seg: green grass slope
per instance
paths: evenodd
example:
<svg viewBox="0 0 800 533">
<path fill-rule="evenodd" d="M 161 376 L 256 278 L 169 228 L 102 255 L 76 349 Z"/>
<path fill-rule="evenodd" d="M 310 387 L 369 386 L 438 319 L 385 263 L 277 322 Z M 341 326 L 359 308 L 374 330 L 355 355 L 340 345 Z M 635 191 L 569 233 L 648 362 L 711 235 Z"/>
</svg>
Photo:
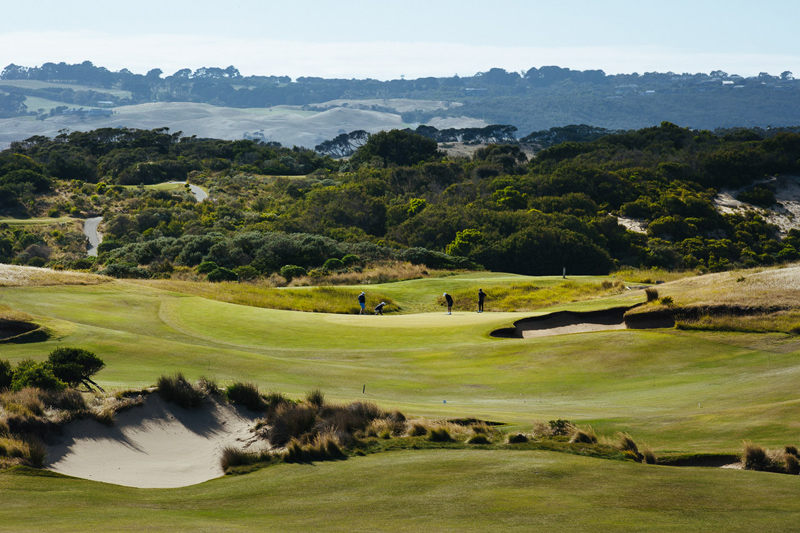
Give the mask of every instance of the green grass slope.
<svg viewBox="0 0 800 533">
<path fill-rule="evenodd" d="M 800 515 L 796 494 L 797 477 L 717 469 L 660 467 L 544 452 L 456 450 L 438 451 L 391 452 L 331 463 L 279 465 L 243 476 L 228 477 L 181 489 L 140 490 L 63 477 L 28 476 L 31 471 L 19 469 L 0 473 L 0 492 L 3 496 L 0 530 L 59 531 L 81 529 L 166 531 L 171 530 L 353 531 L 493 531 L 704 530 L 751 531 L 768 524 L 771 531 L 794 530 Z"/>
</svg>

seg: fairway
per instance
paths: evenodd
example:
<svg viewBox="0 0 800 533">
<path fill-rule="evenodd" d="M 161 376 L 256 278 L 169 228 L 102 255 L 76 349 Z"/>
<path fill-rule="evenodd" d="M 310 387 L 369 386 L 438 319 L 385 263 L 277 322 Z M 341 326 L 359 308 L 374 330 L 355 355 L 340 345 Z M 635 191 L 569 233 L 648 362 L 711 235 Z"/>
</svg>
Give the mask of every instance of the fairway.
<svg viewBox="0 0 800 533">
<path fill-rule="evenodd" d="M 431 303 L 444 292 L 529 282 L 545 287 L 562 279 L 479 273 L 365 286 L 364 290 L 391 295 L 403 309 L 438 309 L 381 316 L 298 312 L 243 306 L 157 288 L 157 284 L 117 281 L 88 285 L 59 285 L 0 288 L 0 304 L 30 315 L 54 334 L 46 343 L 2 344 L 2 357 L 15 362 L 27 357 L 42 360 L 56 346 L 76 346 L 95 351 L 108 365 L 95 378 L 110 390 L 152 386 L 160 375 L 180 371 L 190 378 L 213 377 L 223 384 L 242 379 L 298 399 L 318 386 L 332 402 L 369 401 L 412 417 L 448 418 L 471 417 L 504 423 L 503 432 L 528 431 L 536 420 L 568 419 L 608 436 L 622 430 L 660 456 L 691 453 L 739 453 L 744 439 L 775 449 L 796 443 L 800 340 L 790 335 L 679 331 L 674 329 L 622 330 L 526 339 L 497 339 L 489 334 L 517 320 L 558 309 L 593 310 L 642 302 L 643 292 L 635 291 L 523 313 L 456 311 L 450 316 Z M 82 527 L 112 523 L 124 528 L 135 522 L 141 506 L 161 509 L 150 516 L 153 528 L 218 528 L 234 522 L 244 528 L 280 524 L 280 530 L 399 530 L 440 529 L 635 528 L 644 521 L 656 527 L 748 529 L 768 517 L 777 530 L 797 521 L 796 477 L 721 469 L 662 467 L 536 451 L 462 450 L 395 451 L 312 465 L 279 465 L 241 476 L 230 476 L 182 489 L 138 490 L 81 480 L 34 475 L 19 469 L 0 473 L 0 486 L 5 502 L 0 518 L 18 529 L 43 526 L 27 510 L 31 491 L 48 495 L 37 499 L 37 511 L 49 515 L 51 529 L 67 529 L 77 509 L 93 511 Z M 599 284 L 603 277 L 582 279 Z M 363 287 L 352 287 L 353 299 Z"/>
</svg>

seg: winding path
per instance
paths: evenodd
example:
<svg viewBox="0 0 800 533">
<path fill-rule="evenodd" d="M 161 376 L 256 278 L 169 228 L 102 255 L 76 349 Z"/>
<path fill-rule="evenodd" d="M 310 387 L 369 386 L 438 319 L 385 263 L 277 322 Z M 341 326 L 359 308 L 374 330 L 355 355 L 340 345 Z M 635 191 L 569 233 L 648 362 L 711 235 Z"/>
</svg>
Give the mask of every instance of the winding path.
<svg viewBox="0 0 800 533">
<path fill-rule="evenodd" d="M 98 217 L 92 217 L 85 220 L 83 228 L 83 234 L 87 237 L 89 244 L 87 251 L 88 256 L 98 256 L 98 247 L 102 240 L 102 234 L 97 231 L 99 225 L 103 217 Z M 198 186 L 189 183 L 189 188 L 198 203 L 199 203 L 210 197 L 205 191 Z M 185 184 L 188 182 L 180 182 L 176 181 L 168 183 L 179 184 Z"/>
</svg>

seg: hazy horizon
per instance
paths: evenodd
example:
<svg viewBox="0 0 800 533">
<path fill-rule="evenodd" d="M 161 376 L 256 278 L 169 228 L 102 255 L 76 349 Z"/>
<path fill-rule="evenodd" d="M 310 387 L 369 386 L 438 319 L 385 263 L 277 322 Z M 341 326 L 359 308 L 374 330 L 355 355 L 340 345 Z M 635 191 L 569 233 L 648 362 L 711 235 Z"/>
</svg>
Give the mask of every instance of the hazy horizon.
<svg viewBox="0 0 800 533">
<path fill-rule="evenodd" d="M 139 74 L 158 67 L 167 76 L 182 68 L 235 66 L 244 75 L 271 75 L 385 79 L 459 76 L 470 76 L 496 67 L 518 72 L 551 64 L 578 70 L 598 69 L 610 74 L 643 72 L 707 73 L 718 70 L 749 77 L 765 71 L 776 76 L 785 71 L 800 72 L 800 38 L 794 28 L 800 7 L 775 0 L 767 0 L 757 5 L 740 0 L 695 2 L 680 0 L 669 3 L 622 0 L 604 3 L 573 0 L 554 5 L 549 2 L 509 0 L 499 10 L 474 0 L 458 2 L 409 0 L 402 5 L 381 6 L 362 0 L 345 0 L 334 5 L 318 0 L 300 0 L 291 4 L 250 0 L 232 0 L 223 8 L 209 0 L 142 1 L 133 7 L 87 0 L 76 6 L 50 0 L 36 0 L 4 6 L 4 20 L 0 25 L 0 68 L 12 63 L 33 68 L 47 62 L 79 63 L 87 60 L 116 72 L 124 67 Z"/>
</svg>

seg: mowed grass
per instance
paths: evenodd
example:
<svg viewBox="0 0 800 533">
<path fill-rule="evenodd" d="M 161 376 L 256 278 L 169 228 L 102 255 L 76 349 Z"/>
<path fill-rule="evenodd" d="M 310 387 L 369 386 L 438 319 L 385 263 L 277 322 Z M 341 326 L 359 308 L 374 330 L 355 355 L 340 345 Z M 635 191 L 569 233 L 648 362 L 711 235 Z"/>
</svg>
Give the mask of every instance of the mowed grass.
<svg viewBox="0 0 800 533">
<path fill-rule="evenodd" d="M 139 387 L 153 384 L 160 374 L 183 371 L 190 380 L 205 375 L 221 381 L 243 379 L 298 398 L 317 386 L 335 401 L 369 400 L 387 409 L 398 408 L 411 415 L 442 417 L 474 416 L 529 428 L 533 421 L 563 418 L 592 425 L 603 434 L 626 431 L 658 452 L 738 452 L 744 439 L 775 447 L 796 443 L 797 425 L 792 414 L 798 407 L 796 384 L 800 375 L 800 339 L 780 334 L 761 335 L 667 330 L 628 330 L 527 339 L 494 339 L 489 333 L 531 313 L 456 311 L 384 316 L 305 313 L 241 306 L 117 281 L 93 286 L 9 287 L 0 292 L 1 303 L 29 314 L 57 333 L 49 342 L 38 344 L 3 346 L 3 357 L 16 361 L 25 357 L 42 359 L 56 346 L 77 346 L 97 352 L 108 365 L 96 378 L 106 387 Z M 372 287 L 395 295 L 397 302 L 423 301 L 443 288 L 475 282 L 468 276 L 418 280 Z M 640 290 L 638 294 L 559 306 L 586 309 L 644 300 Z"/>
<path fill-rule="evenodd" d="M 664 529 L 680 531 L 694 530 L 752 531 L 765 526 L 774 531 L 794 530 L 800 517 L 796 477 L 762 473 L 714 469 L 662 467 L 544 452 L 467 450 L 428 450 L 393 452 L 328 463 L 279 465 L 242 476 L 231 476 L 180 489 L 140 490 L 63 477 L 35 477 L 20 469 L 0 474 L 0 491 L 3 495 L 0 530 L 138 529 L 147 531 L 256 529 L 270 531 L 582 531 Z"/>
</svg>

